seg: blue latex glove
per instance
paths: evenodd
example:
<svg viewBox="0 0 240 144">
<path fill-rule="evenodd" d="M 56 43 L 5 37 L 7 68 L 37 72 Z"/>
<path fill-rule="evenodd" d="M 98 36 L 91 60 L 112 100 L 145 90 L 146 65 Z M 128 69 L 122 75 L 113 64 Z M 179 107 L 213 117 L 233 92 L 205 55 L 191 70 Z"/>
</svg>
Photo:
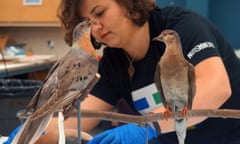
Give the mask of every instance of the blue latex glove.
<svg viewBox="0 0 240 144">
<path fill-rule="evenodd" d="M 14 129 L 8 137 L 7 141 L 6 141 L 2 144 L 11 144 L 13 140 L 16 135 L 20 130 L 22 126 L 23 125 L 19 125 L 18 127 Z M 44 131 L 43 134 L 41 135 L 44 135 Z"/>
<path fill-rule="evenodd" d="M 146 129 L 147 128 L 138 126 L 135 124 L 125 124 L 127 125 L 120 126 L 116 128 L 112 129 L 106 131 L 101 133 L 93 138 L 92 140 L 87 143 L 90 144 L 145 144 L 146 142 Z M 157 137 L 155 130 L 149 125 L 148 126 L 148 140 L 152 139 Z"/>
<path fill-rule="evenodd" d="M 2 144 L 11 144 L 12 141 L 20 129 L 21 129 L 22 125 L 19 126 L 13 130 L 9 136 L 8 137 L 7 141 L 6 141 Z"/>
</svg>

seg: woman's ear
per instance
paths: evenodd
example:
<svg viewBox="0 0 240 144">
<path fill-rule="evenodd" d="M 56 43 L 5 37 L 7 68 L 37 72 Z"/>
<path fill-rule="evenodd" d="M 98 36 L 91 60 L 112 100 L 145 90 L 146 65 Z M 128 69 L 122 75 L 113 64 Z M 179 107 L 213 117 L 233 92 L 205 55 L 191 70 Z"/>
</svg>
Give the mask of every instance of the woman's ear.
<svg viewBox="0 0 240 144">
<path fill-rule="evenodd" d="M 96 40 L 92 35 L 91 33 L 90 39 L 92 44 L 95 49 L 100 49 L 102 45 L 102 43 Z"/>
</svg>

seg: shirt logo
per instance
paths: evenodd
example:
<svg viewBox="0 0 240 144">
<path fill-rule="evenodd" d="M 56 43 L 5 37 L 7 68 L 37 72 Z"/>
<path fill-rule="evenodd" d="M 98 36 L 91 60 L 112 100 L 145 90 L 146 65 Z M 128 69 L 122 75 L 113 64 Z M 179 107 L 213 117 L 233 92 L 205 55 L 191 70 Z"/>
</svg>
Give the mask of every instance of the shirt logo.
<svg viewBox="0 0 240 144">
<path fill-rule="evenodd" d="M 132 91 L 132 97 L 135 109 L 141 113 L 141 114 L 145 114 L 157 108 L 162 105 L 162 101 L 159 93 L 154 83 L 140 89 L 134 90 L 136 91 Z"/>
<path fill-rule="evenodd" d="M 207 48 L 215 48 L 215 45 L 211 42 L 207 42 L 209 41 L 205 42 L 204 42 L 197 45 L 187 54 L 188 58 L 190 59 L 197 53 Z"/>
</svg>

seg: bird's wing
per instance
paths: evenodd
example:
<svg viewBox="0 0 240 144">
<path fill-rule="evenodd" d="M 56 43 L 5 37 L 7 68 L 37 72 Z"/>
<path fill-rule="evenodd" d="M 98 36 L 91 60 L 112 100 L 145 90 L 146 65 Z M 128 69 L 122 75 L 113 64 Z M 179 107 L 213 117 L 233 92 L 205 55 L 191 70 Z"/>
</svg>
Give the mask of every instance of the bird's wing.
<svg viewBox="0 0 240 144">
<path fill-rule="evenodd" d="M 37 119 L 42 116 L 48 113 L 52 113 L 57 111 L 58 110 L 62 108 L 68 104 L 72 103 L 77 97 L 81 96 L 81 93 L 79 91 L 76 91 L 72 92 L 66 93 L 68 94 L 64 96 L 63 99 L 58 99 L 54 102 L 50 101 L 52 102 L 46 104 L 45 106 L 38 109 L 31 115 L 31 120 L 33 120 Z"/>
<path fill-rule="evenodd" d="M 43 133 L 51 119 L 53 115 L 54 114 L 49 114 L 42 117 L 33 121 L 31 121 L 30 117 L 28 117 L 22 126 L 22 127 L 18 133 L 16 135 L 13 140 L 11 144 L 32 144 L 36 142 L 36 141 Z"/>
<path fill-rule="evenodd" d="M 160 95 L 160 96 L 162 100 L 163 105 L 166 107 L 167 107 L 167 103 L 165 98 L 162 86 L 160 76 L 161 69 L 159 65 L 160 64 L 157 64 L 155 73 L 154 78 L 155 83 Z"/>
<path fill-rule="evenodd" d="M 193 65 L 190 64 L 188 70 L 188 76 L 189 84 L 188 99 L 188 109 L 192 109 L 192 103 L 195 95 L 196 89 L 195 81 L 196 81 L 194 69 Z"/>
<path fill-rule="evenodd" d="M 52 73 L 56 70 L 59 65 L 60 61 L 55 62 L 54 64 L 49 71 L 47 76 L 45 78 L 43 82 L 44 83 L 48 80 Z"/>
<path fill-rule="evenodd" d="M 56 62 L 51 68 L 43 82 L 43 85 L 38 90 L 35 94 L 31 100 L 25 108 L 25 111 L 28 111 L 35 107 L 39 99 L 40 95 L 41 92 L 44 87 L 44 86 L 47 82 L 47 81 L 51 76 L 54 72 L 58 66 L 59 64 L 59 62 Z"/>
<path fill-rule="evenodd" d="M 77 57 L 78 54 L 75 55 L 74 51 L 71 53 L 69 53 L 70 56 L 64 61 L 59 65 L 58 70 L 56 74 L 58 81 L 56 88 L 56 90 L 52 96 L 46 101 L 45 100 L 45 104 L 35 111 L 32 116 L 31 119 L 35 119 L 46 114 L 51 112 L 55 112 L 59 109 L 63 108 L 68 105 L 81 96 L 81 92 L 85 89 L 88 84 L 92 79 L 97 71 L 97 63 L 92 63 L 90 58 Z"/>
</svg>

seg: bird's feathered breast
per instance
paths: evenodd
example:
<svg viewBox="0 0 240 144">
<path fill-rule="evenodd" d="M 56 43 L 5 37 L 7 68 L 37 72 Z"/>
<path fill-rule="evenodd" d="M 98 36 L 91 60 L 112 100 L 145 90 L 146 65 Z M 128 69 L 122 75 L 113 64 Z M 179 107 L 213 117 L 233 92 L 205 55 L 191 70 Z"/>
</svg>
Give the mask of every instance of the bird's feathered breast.
<svg viewBox="0 0 240 144">
<path fill-rule="evenodd" d="M 183 60 L 178 59 L 173 57 L 171 61 L 171 59 L 166 63 L 162 61 L 161 63 L 161 60 L 159 64 L 161 68 L 160 72 L 160 76 L 161 84 L 166 102 L 169 103 L 168 101 L 177 101 L 174 99 L 179 99 L 180 101 L 184 101 L 184 103 L 187 103 L 188 101 L 188 94 L 189 84 L 188 86 L 189 81 L 189 77 L 187 76 L 182 77 L 188 73 L 188 68 L 187 63 Z M 175 60 L 175 64 L 174 64 L 170 62 L 174 62 Z M 184 88 L 183 85 L 186 85 Z"/>
<path fill-rule="evenodd" d="M 160 41 L 164 43 L 166 47 L 163 55 L 158 62 L 155 74 L 155 81 L 156 85 L 159 90 L 164 106 L 171 106 L 173 111 L 177 107 L 181 109 L 186 104 L 187 104 L 191 105 L 192 103 L 193 96 L 195 95 L 195 80 L 194 69 L 192 65 L 184 58 L 182 51 L 182 47 L 180 39 L 178 35 L 175 31 L 169 30 L 165 30 L 167 31 L 164 31 L 156 38 L 155 39 Z"/>
</svg>

